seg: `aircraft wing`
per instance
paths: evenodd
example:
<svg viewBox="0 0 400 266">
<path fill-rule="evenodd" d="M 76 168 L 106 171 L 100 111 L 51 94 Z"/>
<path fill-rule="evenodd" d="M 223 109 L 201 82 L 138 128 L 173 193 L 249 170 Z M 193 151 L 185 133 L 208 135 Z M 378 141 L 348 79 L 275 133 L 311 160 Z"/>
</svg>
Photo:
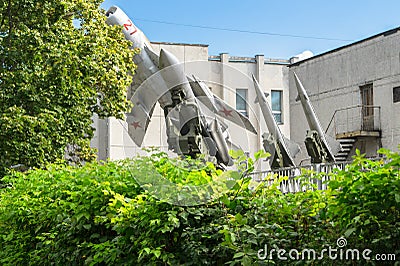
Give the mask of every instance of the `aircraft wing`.
<svg viewBox="0 0 400 266">
<path fill-rule="evenodd" d="M 194 75 L 193 78 L 188 77 L 192 90 L 197 99 L 199 99 L 204 105 L 215 113 L 219 116 L 232 122 L 246 129 L 255 134 L 257 134 L 257 132 L 247 117 L 243 115 L 229 105 L 224 101 L 218 97 L 212 94 L 206 84 L 198 79 Z"/>
<path fill-rule="evenodd" d="M 148 126 L 156 104 L 158 97 L 153 90 L 144 88 L 135 88 L 131 100 L 133 104 L 133 107 L 130 112 L 126 114 L 126 121 L 128 124 L 128 133 L 137 146 L 141 146 Z M 145 83 L 141 85 L 141 86 L 145 86 Z"/>
<path fill-rule="evenodd" d="M 255 134 L 257 134 L 257 132 L 254 127 L 246 116 L 243 115 L 236 110 L 230 106 L 228 104 L 218 97 L 214 95 L 215 104 L 217 108 L 217 114 L 221 117 L 226 119 L 246 129 Z"/>
<path fill-rule="evenodd" d="M 133 82 L 131 88 L 131 100 L 134 105 L 130 113 L 127 114 L 128 132 L 136 145 L 141 146 L 156 103 L 159 99 L 159 95 L 156 95 L 151 85 L 144 81 L 142 76 L 137 74 L 133 76 Z M 187 77 L 191 88 L 197 100 L 203 104 L 211 111 L 220 117 L 228 120 L 250 131 L 255 134 L 258 134 L 250 121 L 243 115 L 230 106 L 217 96 L 213 95 L 205 83 L 193 76 L 193 78 Z M 159 58 L 155 53 L 146 47 L 144 49 L 154 63 L 157 63 Z M 148 88 L 144 88 L 141 86 L 151 86 Z"/>
</svg>

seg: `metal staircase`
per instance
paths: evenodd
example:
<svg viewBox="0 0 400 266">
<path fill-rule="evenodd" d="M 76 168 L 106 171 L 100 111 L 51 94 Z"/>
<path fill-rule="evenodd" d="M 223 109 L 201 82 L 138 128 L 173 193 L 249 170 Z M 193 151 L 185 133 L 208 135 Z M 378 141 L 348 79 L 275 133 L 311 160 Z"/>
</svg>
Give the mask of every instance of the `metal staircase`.
<svg viewBox="0 0 400 266">
<path fill-rule="evenodd" d="M 381 137 L 381 123 L 380 106 L 364 105 L 357 105 L 353 106 L 350 106 L 335 110 L 326 130 L 325 134 L 332 136 L 341 143 L 342 149 L 335 156 L 335 160 L 338 162 L 342 162 L 348 160 L 349 155 L 353 148 L 359 140 L 367 138 L 378 139 Z M 370 145 L 376 145 L 372 141 Z"/>
<path fill-rule="evenodd" d="M 348 160 L 348 156 L 351 151 L 356 140 L 351 138 L 346 138 L 342 139 L 338 139 L 342 148 L 335 156 L 335 160 L 338 162 L 343 162 Z"/>
</svg>

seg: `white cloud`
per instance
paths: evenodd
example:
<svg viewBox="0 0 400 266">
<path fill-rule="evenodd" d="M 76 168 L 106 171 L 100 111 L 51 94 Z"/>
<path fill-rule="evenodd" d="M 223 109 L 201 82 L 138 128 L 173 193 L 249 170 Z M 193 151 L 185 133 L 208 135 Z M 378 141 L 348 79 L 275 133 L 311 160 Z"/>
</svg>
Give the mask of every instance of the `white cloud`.
<svg viewBox="0 0 400 266">
<path fill-rule="evenodd" d="M 311 51 L 307 50 L 303 52 L 300 54 L 294 56 L 298 58 L 298 61 L 304 60 L 314 56 L 314 55 Z"/>
</svg>

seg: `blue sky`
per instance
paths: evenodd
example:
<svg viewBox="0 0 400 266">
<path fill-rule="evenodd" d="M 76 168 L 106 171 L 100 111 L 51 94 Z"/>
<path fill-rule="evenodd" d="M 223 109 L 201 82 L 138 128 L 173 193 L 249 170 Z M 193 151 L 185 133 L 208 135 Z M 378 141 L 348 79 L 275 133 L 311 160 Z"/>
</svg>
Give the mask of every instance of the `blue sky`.
<svg viewBox="0 0 400 266">
<path fill-rule="evenodd" d="M 235 56 L 253 56 L 257 54 L 264 54 L 266 58 L 278 58 L 287 59 L 306 50 L 310 50 L 315 54 L 319 54 L 390 29 L 400 27 L 400 0 L 334 0 L 327 1 L 317 0 L 290 1 L 268 0 L 262 1 L 250 0 L 246 1 L 230 0 L 222 0 L 180 1 L 176 0 L 162 1 L 155 0 L 147 1 L 105 0 L 102 6 L 106 10 L 113 5 L 119 6 L 146 35 L 152 41 L 209 44 L 209 55 L 217 55 L 223 51 Z M 150 21 L 159 21 L 182 24 L 277 34 L 303 36 L 313 38 L 305 38 L 216 30 L 159 23 Z"/>
</svg>

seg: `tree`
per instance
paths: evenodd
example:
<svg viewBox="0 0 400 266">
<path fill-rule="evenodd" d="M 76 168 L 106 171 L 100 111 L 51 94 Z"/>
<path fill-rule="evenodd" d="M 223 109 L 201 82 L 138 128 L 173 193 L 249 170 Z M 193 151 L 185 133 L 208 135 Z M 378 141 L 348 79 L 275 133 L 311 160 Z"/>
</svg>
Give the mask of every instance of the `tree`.
<svg viewBox="0 0 400 266">
<path fill-rule="evenodd" d="M 130 106 L 126 96 L 126 90 L 130 83 L 135 66 L 132 61 L 135 50 L 128 49 L 131 44 L 125 40 L 120 27 L 106 25 L 105 11 L 99 8 L 102 0 L 51 0 L 47 1 L 31 0 L 0 0 L 0 178 L 5 170 L 11 166 L 21 164 L 27 167 L 42 167 L 48 163 L 64 158 L 67 147 L 71 147 L 77 157 L 86 160 L 92 160 L 94 154 L 89 145 L 94 130 L 91 126 L 93 113 L 97 113 L 101 117 L 114 116 L 121 119 Z"/>
</svg>

